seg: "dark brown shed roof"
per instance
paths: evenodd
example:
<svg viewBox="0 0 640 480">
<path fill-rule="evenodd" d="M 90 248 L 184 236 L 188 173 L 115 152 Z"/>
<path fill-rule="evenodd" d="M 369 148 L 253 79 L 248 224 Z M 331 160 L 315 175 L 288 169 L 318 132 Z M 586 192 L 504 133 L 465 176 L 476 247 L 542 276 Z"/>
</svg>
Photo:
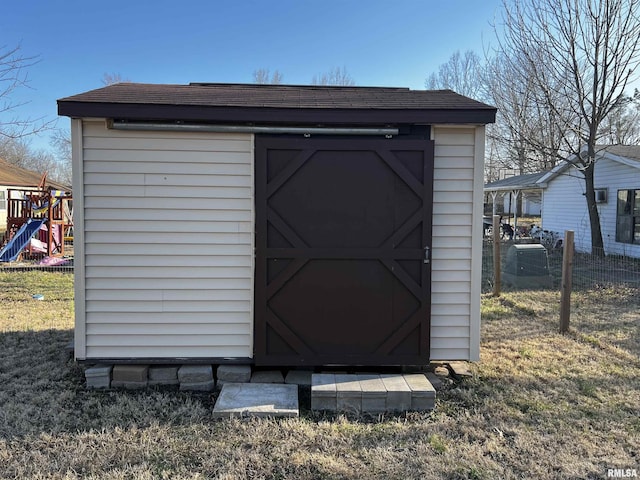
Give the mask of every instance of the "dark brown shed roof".
<svg viewBox="0 0 640 480">
<path fill-rule="evenodd" d="M 41 180 L 43 174 L 19 167 L 6 161 L 7 160 L 0 159 L 0 186 L 17 187 L 37 187 Z M 68 189 L 65 185 L 47 180 L 46 185 L 55 189 L 64 190 Z"/>
<path fill-rule="evenodd" d="M 426 91 L 401 88 L 369 87 L 346 87 L 194 83 L 187 85 L 171 85 L 120 83 L 58 100 L 58 114 L 73 117 L 100 117 L 139 120 L 189 121 L 293 123 L 391 124 L 396 123 L 460 123 L 485 124 L 495 121 L 495 108 L 448 90 Z"/>
</svg>

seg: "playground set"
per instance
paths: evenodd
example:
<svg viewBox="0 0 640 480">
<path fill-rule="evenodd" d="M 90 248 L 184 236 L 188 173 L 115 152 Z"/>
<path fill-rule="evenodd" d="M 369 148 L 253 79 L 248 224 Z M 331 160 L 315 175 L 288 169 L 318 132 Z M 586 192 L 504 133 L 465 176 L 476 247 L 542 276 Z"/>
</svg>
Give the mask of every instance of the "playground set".
<svg viewBox="0 0 640 480">
<path fill-rule="evenodd" d="M 65 253 L 65 238 L 69 239 L 72 235 L 73 230 L 72 215 L 72 192 L 51 189 L 46 187 L 46 172 L 36 189 L 8 189 L 7 208 L 7 225 L 2 248 L 0 250 L 0 262 L 13 262 L 24 256 L 31 258 L 52 257 L 63 257 Z"/>
</svg>

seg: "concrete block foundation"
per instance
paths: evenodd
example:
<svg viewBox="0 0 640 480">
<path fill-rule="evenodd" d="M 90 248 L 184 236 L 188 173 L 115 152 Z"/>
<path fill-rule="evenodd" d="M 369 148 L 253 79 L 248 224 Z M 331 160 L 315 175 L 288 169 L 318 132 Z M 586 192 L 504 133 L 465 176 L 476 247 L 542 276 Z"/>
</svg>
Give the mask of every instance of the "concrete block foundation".
<svg viewBox="0 0 640 480">
<path fill-rule="evenodd" d="M 179 385 L 178 375 L 178 371 L 179 367 L 175 366 L 150 366 L 148 373 L 148 383 L 150 386 L 157 385 Z"/>
<path fill-rule="evenodd" d="M 213 391 L 215 387 L 215 382 L 212 378 L 212 380 L 201 382 L 195 382 L 191 383 L 181 382 L 179 387 L 180 391 Z"/>
<path fill-rule="evenodd" d="M 148 377 L 149 365 L 114 365 L 112 372 L 112 382 L 135 382 L 139 383 L 143 382 L 146 384 Z"/>
<path fill-rule="evenodd" d="M 208 382 L 213 380 L 213 370 L 211 365 L 183 365 L 178 370 L 178 379 L 181 384 Z"/>
<path fill-rule="evenodd" d="M 329 372 L 315 374 L 307 370 L 290 370 L 285 378 L 280 370 L 252 372 L 249 365 L 222 365 L 217 368 L 218 382 L 214 378 L 212 365 L 183 365 L 179 367 L 170 365 L 96 365 L 86 369 L 85 374 L 87 389 L 123 388 L 128 389 L 141 389 L 156 385 L 179 385 L 180 391 L 211 392 L 216 386 L 222 390 L 218 398 L 225 399 L 214 412 L 214 416 L 221 418 L 232 416 L 294 416 L 291 395 L 295 397 L 295 416 L 298 416 L 298 385 L 311 385 L 311 410 L 318 411 L 378 414 L 387 412 L 426 411 L 435 408 L 436 390 L 428 377 L 438 383 L 440 377 L 430 372 L 424 373 L 384 374 L 369 373 L 353 374 Z M 254 385 L 255 387 L 241 388 L 237 385 Z"/>
<path fill-rule="evenodd" d="M 112 365 L 102 365 L 100 364 L 87 368 L 85 372 L 86 386 L 87 389 L 108 389 L 111 385 L 111 381 Z"/>
<path fill-rule="evenodd" d="M 228 383 L 248 383 L 251 379 L 251 367 L 248 365 L 220 365 L 217 369 L 217 379 L 221 384 Z"/>
</svg>

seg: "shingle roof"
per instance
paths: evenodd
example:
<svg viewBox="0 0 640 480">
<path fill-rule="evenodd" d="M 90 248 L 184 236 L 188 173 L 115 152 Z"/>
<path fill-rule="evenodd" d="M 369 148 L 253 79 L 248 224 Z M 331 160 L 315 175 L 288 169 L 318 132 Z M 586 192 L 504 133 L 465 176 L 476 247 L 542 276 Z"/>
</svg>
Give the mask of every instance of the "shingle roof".
<svg viewBox="0 0 640 480">
<path fill-rule="evenodd" d="M 539 188 L 543 188 L 536 183 L 549 172 L 538 172 L 538 173 L 518 175 L 510 177 L 497 181 L 489 183 L 484 186 L 484 191 L 490 191 L 514 189 Z"/>
<path fill-rule="evenodd" d="M 602 146 L 598 145 L 597 149 L 602 149 L 609 153 L 622 157 L 640 162 L 640 146 L 636 145 L 616 145 Z"/>
<path fill-rule="evenodd" d="M 596 145 L 596 159 L 605 158 L 640 170 L 640 146 L 636 145 Z M 572 166 L 572 161 L 576 159 L 576 154 L 569 156 L 568 161 L 558 163 L 553 169 L 546 173 L 541 180 L 546 183 L 551 181 L 563 172 Z M 582 149 L 585 151 L 586 147 Z"/>
<path fill-rule="evenodd" d="M 19 167 L 0 158 L 0 185 L 12 187 L 37 187 L 41 181 L 42 175 L 41 173 L 35 172 Z M 56 182 L 46 181 L 47 185 L 57 189 L 65 190 L 68 187 Z"/>
<path fill-rule="evenodd" d="M 466 113 L 469 122 L 489 123 L 494 121 L 496 108 L 447 90 L 427 91 L 402 88 L 270 85 L 248 84 L 195 83 L 187 85 L 176 85 L 119 83 L 58 100 L 59 114 L 70 116 L 85 116 L 98 114 L 113 118 L 120 114 L 127 118 L 155 115 L 159 118 L 190 116 L 195 120 L 208 120 L 207 113 L 212 114 L 216 121 L 222 108 L 227 112 L 241 109 L 253 112 L 267 109 L 287 113 L 303 110 L 312 116 L 322 112 L 339 110 L 349 112 L 377 112 L 380 119 L 386 114 L 393 121 L 398 112 L 418 114 L 429 112 L 448 112 L 454 116 Z M 295 121 L 297 117 L 292 115 L 287 121 Z M 234 120 L 237 114 L 233 114 L 230 120 Z"/>
</svg>

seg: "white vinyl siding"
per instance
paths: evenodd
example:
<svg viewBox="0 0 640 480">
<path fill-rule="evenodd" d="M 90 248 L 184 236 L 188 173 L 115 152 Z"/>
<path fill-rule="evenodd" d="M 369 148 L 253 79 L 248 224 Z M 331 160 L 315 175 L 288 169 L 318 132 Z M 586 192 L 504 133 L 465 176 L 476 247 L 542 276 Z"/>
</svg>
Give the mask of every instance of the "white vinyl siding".
<svg viewBox="0 0 640 480">
<path fill-rule="evenodd" d="M 473 187 L 478 183 L 476 175 L 483 175 L 476 166 L 482 163 L 482 158 L 476 158 L 483 154 L 478 148 L 477 128 L 434 127 L 435 150 L 434 167 L 432 264 L 431 331 L 431 360 L 451 360 L 456 359 L 477 360 L 478 346 L 472 343 L 479 341 L 473 333 L 479 328 L 479 290 L 474 284 L 474 269 L 477 262 L 473 262 L 474 244 L 473 240 L 474 198 L 476 194 Z M 480 189 L 483 183 L 480 176 Z"/>
<path fill-rule="evenodd" d="M 254 266 L 253 137 L 247 134 L 119 131 L 107 129 L 104 121 L 84 120 L 82 127 L 82 196 L 84 232 L 83 257 L 84 282 L 82 292 L 85 316 L 79 358 L 251 358 L 253 349 L 253 270 Z"/>
<path fill-rule="evenodd" d="M 585 190 L 585 182 L 579 173 L 569 167 L 565 172 L 550 180 L 543 194 L 542 225 L 544 229 L 563 233 L 567 230 L 574 230 L 575 249 L 580 252 L 591 252 L 590 222 L 584 194 Z M 607 203 L 597 203 L 600 219 L 605 253 L 635 257 L 640 257 L 640 246 L 616 241 L 617 192 L 623 189 L 640 189 L 640 169 L 604 157 L 597 160 L 594 174 L 595 188 L 607 188 Z"/>
</svg>

